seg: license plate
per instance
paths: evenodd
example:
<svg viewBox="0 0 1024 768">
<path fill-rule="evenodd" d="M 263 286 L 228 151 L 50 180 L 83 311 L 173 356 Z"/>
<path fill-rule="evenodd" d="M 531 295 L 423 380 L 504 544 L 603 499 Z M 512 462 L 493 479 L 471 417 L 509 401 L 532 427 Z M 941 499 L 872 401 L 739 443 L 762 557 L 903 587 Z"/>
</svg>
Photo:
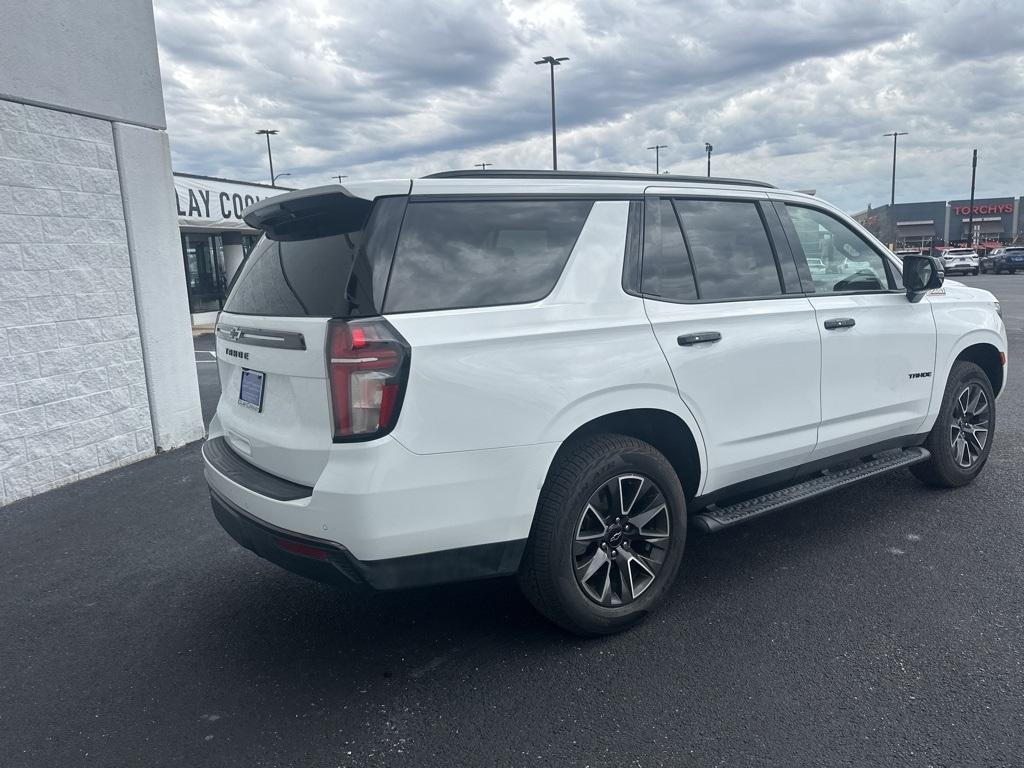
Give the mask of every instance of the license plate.
<svg viewBox="0 0 1024 768">
<path fill-rule="evenodd" d="M 258 412 L 262 411 L 264 388 L 264 373 L 243 368 L 242 372 L 239 399 L 239 404 Z"/>
</svg>

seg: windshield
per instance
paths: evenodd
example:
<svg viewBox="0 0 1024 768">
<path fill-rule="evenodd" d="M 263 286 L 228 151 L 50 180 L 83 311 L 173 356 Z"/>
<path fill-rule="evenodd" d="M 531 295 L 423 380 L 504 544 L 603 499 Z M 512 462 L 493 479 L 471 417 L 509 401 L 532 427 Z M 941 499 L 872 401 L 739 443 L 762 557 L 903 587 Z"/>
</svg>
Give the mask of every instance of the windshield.
<svg viewBox="0 0 1024 768">
<path fill-rule="evenodd" d="M 224 306 L 224 311 L 240 314 L 289 317 L 353 317 L 377 314 L 405 202 L 405 197 L 380 198 L 368 219 L 369 203 L 341 201 L 350 210 L 340 210 L 338 204 L 302 218 L 286 219 L 261 239 L 240 268 Z"/>
</svg>

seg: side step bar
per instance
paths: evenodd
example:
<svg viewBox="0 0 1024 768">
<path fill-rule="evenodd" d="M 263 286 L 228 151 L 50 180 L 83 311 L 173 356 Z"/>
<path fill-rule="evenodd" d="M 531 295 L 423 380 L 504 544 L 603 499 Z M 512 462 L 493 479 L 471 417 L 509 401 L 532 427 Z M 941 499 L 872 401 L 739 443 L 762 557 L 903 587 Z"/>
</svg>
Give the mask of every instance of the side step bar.
<svg viewBox="0 0 1024 768">
<path fill-rule="evenodd" d="M 723 507 L 712 505 L 693 517 L 697 527 L 709 534 L 810 499 L 868 478 L 927 460 L 931 454 L 925 448 L 913 447 L 890 452 L 886 452 L 856 466 L 832 472 L 826 471 L 821 475 L 786 488 Z"/>
</svg>

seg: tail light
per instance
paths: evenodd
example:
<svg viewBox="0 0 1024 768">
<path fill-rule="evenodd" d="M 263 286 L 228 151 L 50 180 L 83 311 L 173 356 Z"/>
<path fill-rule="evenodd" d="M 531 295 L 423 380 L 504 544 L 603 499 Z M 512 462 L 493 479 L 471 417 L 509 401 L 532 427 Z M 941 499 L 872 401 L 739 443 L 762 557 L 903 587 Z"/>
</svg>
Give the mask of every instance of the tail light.
<svg viewBox="0 0 1024 768">
<path fill-rule="evenodd" d="M 399 412 L 408 376 L 410 349 L 407 343 L 385 319 L 379 318 L 359 321 L 331 321 L 328 335 L 327 356 L 334 426 L 335 441 L 371 439 L 387 433 L 393 428 Z"/>
</svg>

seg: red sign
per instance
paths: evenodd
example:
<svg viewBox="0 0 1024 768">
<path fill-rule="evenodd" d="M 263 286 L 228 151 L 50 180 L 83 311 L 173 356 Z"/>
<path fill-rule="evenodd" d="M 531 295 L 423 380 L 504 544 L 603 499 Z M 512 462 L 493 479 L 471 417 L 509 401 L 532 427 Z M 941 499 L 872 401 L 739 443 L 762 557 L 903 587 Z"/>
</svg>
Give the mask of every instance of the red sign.
<svg viewBox="0 0 1024 768">
<path fill-rule="evenodd" d="M 973 210 L 974 215 L 1007 214 L 1012 214 L 1014 206 L 1012 202 L 1007 203 L 975 205 Z M 968 217 L 971 213 L 971 207 L 967 205 L 953 205 L 953 210 L 955 214 Z"/>
</svg>

